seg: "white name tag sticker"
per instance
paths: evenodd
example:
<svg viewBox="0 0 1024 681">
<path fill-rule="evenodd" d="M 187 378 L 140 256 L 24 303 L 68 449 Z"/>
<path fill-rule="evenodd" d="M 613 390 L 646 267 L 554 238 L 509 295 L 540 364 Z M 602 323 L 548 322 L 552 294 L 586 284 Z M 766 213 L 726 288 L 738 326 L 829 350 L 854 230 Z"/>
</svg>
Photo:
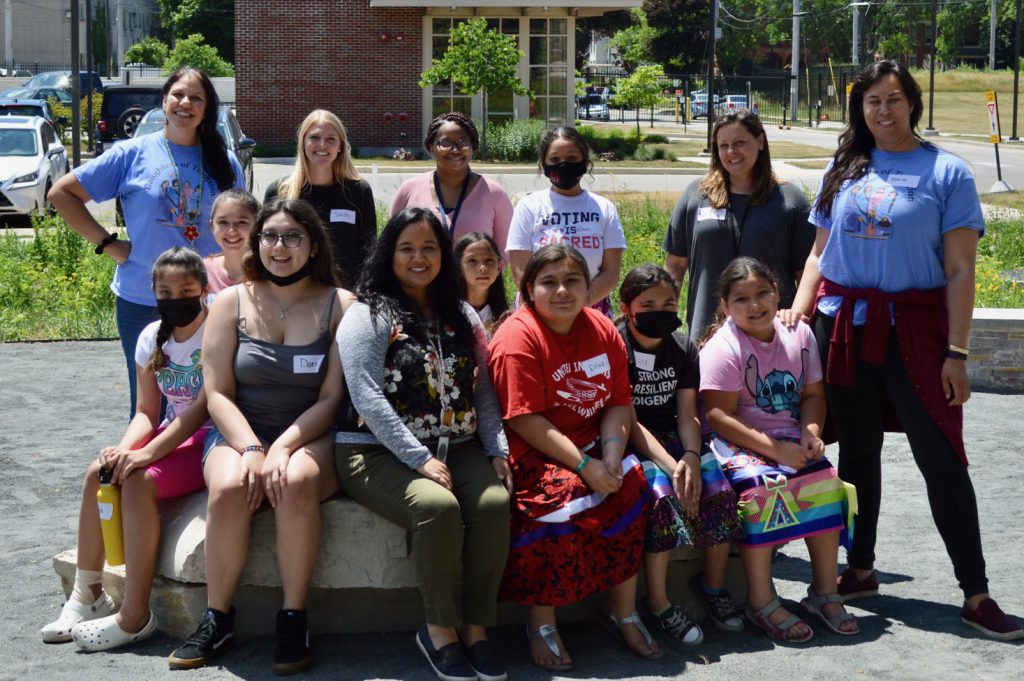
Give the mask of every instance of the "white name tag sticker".
<svg viewBox="0 0 1024 681">
<path fill-rule="evenodd" d="M 355 211 L 347 209 L 332 209 L 330 212 L 330 222 L 334 223 L 337 222 L 344 222 L 352 224 L 355 224 L 356 219 L 356 215 Z"/>
<path fill-rule="evenodd" d="M 638 369 L 649 372 L 654 370 L 656 356 L 653 354 L 641 352 L 634 352 L 634 360 Z"/>
<path fill-rule="evenodd" d="M 894 187 L 917 188 L 921 177 L 916 175 L 890 174 L 887 180 L 888 184 Z"/>
<path fill-rule="evenodd" d="M 601 374 L 610 375 L 610 365 L 608 355 L 605 353 L 580 362 L 581 367 L 589 379 Z"/>
<path fill-rule="evenodd" d="M 702 207 L 698 209 L 697 218 L 697 222 L 708 220 L 722 220 L 726 219 L 726 208 Z"/>
<path fill-rule="evenodd" d="M 308 373 L 317 373 L 324 359 L 324 355 L 295 355 L 294 360 L 293 373 L 299 374 Z"/>
</svg>

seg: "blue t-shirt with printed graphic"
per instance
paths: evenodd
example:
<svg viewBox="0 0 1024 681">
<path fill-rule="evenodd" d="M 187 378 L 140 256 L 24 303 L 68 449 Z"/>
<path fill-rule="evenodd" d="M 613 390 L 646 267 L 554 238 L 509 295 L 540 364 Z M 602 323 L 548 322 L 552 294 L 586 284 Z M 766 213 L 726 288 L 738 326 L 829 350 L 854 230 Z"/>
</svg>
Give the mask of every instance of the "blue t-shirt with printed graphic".
<svg viewBox="0 0 1024 681">
<path fill-rule="evenodd" d="M 841 285 L 854 288 L 873 288 L 888 292 L 935 288 L 945 285 L 942 245 L 943 234 L 957 228 L 970 228 L 984 235 L 984 219 L 972 174 L 963 159 L 923 142 L 917 149 L 905 152 L 873 151 L 867 173 L 859 179 L 845 183 L 834 200 L 830 219 L 822 216 L 816 203 L 810 217 L 810 223 L 830 231 L 828 240 L 819 260 L 819 270 L 824 277 Z M 819 301 L 818 310 L 835 317 L 842 300 L 840 296 L 828 296 Z M 859 300 L 854 309 L 854 323 L 863 325 L 867 303 Z"/>
<path fill-rule="evenodd" d="M 75 176 L 92 199 L 98 202 L 120 197 L 132 249 L 128 260 L 116 268 L 111 288 L 115 295 L 135 304 L 155 306 L 156 301 L 151 282 L 151 268 L 157 257 L 168 248 L 180 245 L 192 247 L 204 256 L 219 251 L 211 230 L 212 206 L 219 190 L 214 178 L 202 170 L 200 147 L 173 145 L 160 132 L 117 144 L 94 160 L 74 170 Z M 235 171 L 235 187 L 244 188 L 244 175 L 236 157 L 229 153 L 228 157 Z M 202 192 L 198 188 L 202 176 Z"/>
</svg>

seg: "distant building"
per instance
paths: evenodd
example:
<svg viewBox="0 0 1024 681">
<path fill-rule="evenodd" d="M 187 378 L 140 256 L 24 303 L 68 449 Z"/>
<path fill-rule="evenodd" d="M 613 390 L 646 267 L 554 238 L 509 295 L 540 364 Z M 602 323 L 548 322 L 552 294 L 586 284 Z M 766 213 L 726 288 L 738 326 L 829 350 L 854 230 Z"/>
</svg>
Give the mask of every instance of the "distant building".
<svg viewBox="0 0 1024 681">
<path fill-rule="evenodd" d="M 419 88 L 420 73 L 446 50 L 452 25 L 467 18 L 485 17 L 493 27 L 516 38 L 525 55 L 520 64 L 520 78 L 534 94 L 534 98 L 497 94 L 489 98 L 489 120 L 539 118 L 554 126 L 574 118 L 575 19 L 641 5 L 641 0 L 311 0 L 294 9 L 285 9 L 282 4 L 250 0 L 235 1 L 236 103 L 239 118 L 246 133 L 266 144 L 293 143 L 299 122 L 314 108 L 330 109 L 343 119 L 353 146 L 378 149 L 402 147 L 418 150 L 428 122 L 439 113 L 459 109 L 479 120 L 482 116 L 481 96 L 467 97 L 448 87 Z"/>
<path fill-rule="evenodd" d="M 67 68 L 71 63 L 71 16 L 70 3 L 66 0 L 3 0 L 0 4 L 0 43 L 2 50 L 0 57 L 6 69 L 15 66 L 31 70 L 40 69 Z M 115 66 L 119 65 L 124 52 L 133 44 L 148 36 L 156 34 L 160 24 L 156 0 L 92 0 L 91 5 L 94 21 L 101 21 L 105 28 L 107 61 Z M 84 0 L 79 0 L 79 64 L 84 67 L 86 51 L 86 16 Z"/>
</svg>

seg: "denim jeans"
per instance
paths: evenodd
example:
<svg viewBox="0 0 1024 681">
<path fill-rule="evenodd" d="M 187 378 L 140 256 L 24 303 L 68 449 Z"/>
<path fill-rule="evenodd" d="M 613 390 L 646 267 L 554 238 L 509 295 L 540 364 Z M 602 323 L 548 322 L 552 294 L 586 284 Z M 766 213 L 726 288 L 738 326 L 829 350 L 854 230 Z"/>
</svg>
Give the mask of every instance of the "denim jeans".
<svg viewBox="0 0 1024 681">
<path fill-rule="evenodd" d="M 145 327 L 152 322 L 158 320 L 159 316 L 156 307 L 136 304 L 117 297 L 116 302 L 116 321 L 122 347 L 125 357 L 129 383 L 130 395 L 130 405 L 129 420 L 135 416 L 137 397 L 135 352 L 138 339 Z M 162 400 L 161 415 L 164 409 Z"/>
</svg>

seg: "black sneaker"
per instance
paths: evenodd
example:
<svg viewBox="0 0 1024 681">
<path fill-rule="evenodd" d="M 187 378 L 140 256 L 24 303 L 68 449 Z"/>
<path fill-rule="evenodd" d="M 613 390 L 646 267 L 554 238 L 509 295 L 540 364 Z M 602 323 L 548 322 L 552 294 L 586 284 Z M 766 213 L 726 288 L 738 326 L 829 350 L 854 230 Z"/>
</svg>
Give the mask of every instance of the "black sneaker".
<svg viewBox="0 0 1024 681">
<path fill-rule="evenodd" d="M 508 675 L 498 650 L 489 640 L 483 639 L 470 646 L 463 645 L 463 651 L 471 667 L 476 673 L 476 677 L 481 681 L 507 681 Z"/>
<path fill-rule="evenodd" d="M 284 609 L 277 612 L 276 629 L 276 644 L 273 661 L 272 670 L 276 675 L 289 675 L 308 670 L 312 665 L 313 660 L 310 649 L 306 610 L 298 610 Z"/>
<path fill-rule="evenodd" d="M 235 611 L 233 607 L 228 614 L 209 608 L 203 616 L 196 630 L 181 646 L 171 653 L 168 659 L 170 669 L 193 669 L 203 666 L 230 647 L 234 639 L 234 619 Z"/>
<path fill-rule="evenodd" d="M 723 589 L 717 593 L 710 593 L 705 590 L 701 573 L 694 576 L 691 582 L 691 589 L 705 607 L 709 617 L 717 628 L 722 631 L 733 632 L 739 632 L 743 630 L 744 626 L 743 618 L 737 610 L 727 590 Z"/>
<path fill-rule="evenodd" d="M 456 642 L 443 646 L 439 650 L 434 648 L 429 636 L 427 627 L 425 623 L 417 633 L 415 639 L 417 646 L 427 660 L 434 674 L 442 681 L 477 681 L 477 675 L 464 656 L 461 644 Z"/>
</svg>

